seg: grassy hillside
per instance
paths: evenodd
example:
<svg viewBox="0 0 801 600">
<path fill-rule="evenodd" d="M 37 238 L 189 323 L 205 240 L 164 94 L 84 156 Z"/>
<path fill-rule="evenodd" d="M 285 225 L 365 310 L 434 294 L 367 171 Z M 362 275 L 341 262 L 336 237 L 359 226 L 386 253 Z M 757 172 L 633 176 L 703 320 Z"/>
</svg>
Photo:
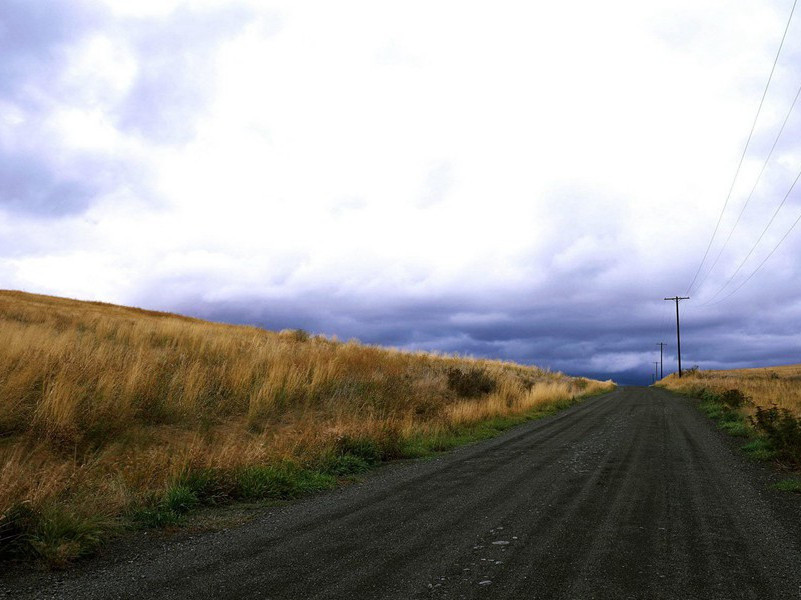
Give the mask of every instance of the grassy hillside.
<svg viewBox="0 0 801 600">
<path fill-rule="evenodd" d="M 0 290 L 0 556 L 37 556 L 51 563 L 63 563 L 87 551 L 122 526 L 171 524 L 197 505 L 238 499 L 287 498 L 326 487 L 383 460 L 427 454 L 487 435 L 521 421 L 551 412 L 584 396 L 613 388 L 612 382 L 603 383 L 509 363 L 404 352 L 311 336 L 301 331 L 270 332 L 256 328 L 211 323 L 170 314 Z"/>
<path fill-rule="evenodd" d="M 698 395 L 705 390 L 721 394 L 731 389 L 737 389 L 749 397 L 754 402 L 745 408 L 753 415 L 757 407 L 768 408 L 775 404 L 778 408 L 787 410 L 801 418 L 801 364 L 773 367 L 730 370 L 686 371 L 681 379 L 675 373 L 663 379 L 658 385 L 684 393 Z"/>
</svg>

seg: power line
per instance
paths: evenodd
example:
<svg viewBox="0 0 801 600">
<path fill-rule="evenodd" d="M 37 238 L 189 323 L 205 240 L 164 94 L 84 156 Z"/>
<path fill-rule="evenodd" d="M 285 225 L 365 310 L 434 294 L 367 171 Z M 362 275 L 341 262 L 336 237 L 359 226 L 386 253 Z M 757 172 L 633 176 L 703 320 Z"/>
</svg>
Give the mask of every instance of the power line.
<svg viewBox="0 0 801 600">
<path fill-rule="evenodd" d="M 774 221 L 779 212 L 786 202 L 798 181 L 801 177 L 801 171 L 799 171 L 792 184 L 775 210 L 769 221 L 748 253 L 725 283 L 708 301 L 701 305 L 702 306 L 709 304 L 722 292 L 727 288 L 737 275 L 754 252 Z M 752 273 L 748 279 L 752 277 L 754 273 Z M 771 254 L 776 251 L 774 249 Z M 724 298 L 728 298 L 731 294 Z M 738 289 L 743 286 L 739 286 Z"/>
<path fill-rule="evenodd" d="M 780 129 L 773 142 L 772 146 L 750 191 L 748 196 L 739 213 L 737 218 L 724 243 L 721 247 L 715 259 L 706 274 L 698 284 L 699 288 L 705 282 L 716 266 L 723 252 L 727 246 L 742 217 L 744 212 L 751 200 L 754 193 L 775 150 L 775 149 L 801 93 L 801 87 L 800 85 L 790 107 L 786 114 Z"/>
<path fill-rule="evenodd" d="M 692 289 L 705 262 L 720 226 L 724 214 L 732 194 L 737 179 L 753 135 L 769 87 L 777 64 L 796 5 L 798 0 L 794 0 L 774 61 L 755 116 L 746 142 L 741 155 L 733 178 L 730 187 L 713 232 L 705 251 L 701 262 L 686 292 L 688 295 Z"/>
<path fill-rule="evenodd" d="M 726 296 L 714 303 L 714 304 L 718 304 L 724 301 L 733 295 L 747 283 L 760 269 L 767 261 L 772 256 L 801 220 L 801 215 L 793 222 L 793 223 L 788 230 L 771 251 L 744 281 Z"/>
</svg>

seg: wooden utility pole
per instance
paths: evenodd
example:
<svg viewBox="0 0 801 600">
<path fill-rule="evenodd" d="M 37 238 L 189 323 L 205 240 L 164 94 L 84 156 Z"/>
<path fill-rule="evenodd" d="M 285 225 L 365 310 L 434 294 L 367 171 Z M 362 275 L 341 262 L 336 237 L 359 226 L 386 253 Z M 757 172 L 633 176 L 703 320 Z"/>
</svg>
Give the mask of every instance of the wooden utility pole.
<svg viewBox="0 0 801 600">
<path fill-rule="evenodd" d="M 689 299 L 689 297 L 683 297 L 675 296 L 677 297 L 665 298 L 663 300 L 670 301 L 675 301 L 676 305 L 677 336 L 677 345 L 678 365 L 678 369 L 679 377 L 682 377 L 681 357 L 680 334 L 679 306 L 679 301 L 682 300 Z"/>
<path fill-rule="evenodd" d="M 660 342 L 656 344 L 660 346 L 660 359 L 659 363 L 660 367 L 660 378 L 661 380 L 664 376 L 663 371 L 663 349 L 666 344 L 664 342 Z"/>
<path fill-rule="evenodd" d="M 658 361 L 654 361 L 655 368 L 654 377 L 654 383 L 657 380 L 659 363 Z"/>
</svg>

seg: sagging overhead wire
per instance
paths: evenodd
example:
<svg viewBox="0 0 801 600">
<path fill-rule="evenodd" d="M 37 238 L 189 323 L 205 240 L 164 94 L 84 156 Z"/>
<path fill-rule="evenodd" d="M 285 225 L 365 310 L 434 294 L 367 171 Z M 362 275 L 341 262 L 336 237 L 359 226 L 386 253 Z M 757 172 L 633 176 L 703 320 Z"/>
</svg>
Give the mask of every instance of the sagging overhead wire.
<svg viewBox="0 0 801 600">
<path fill-rule="evenodd" d="M 745 280 L 728 294 L 713 304 L 718 304 L 726 300 L 732 296 L 744 286 L 761 268 L 771 257 L 777 250 L 801 220 L 801 213 L 787 231 L 771 251 Z"/>
<path fill-rule="evenodd" d="M 784 30 L 779 47 L 775 56 L 771 70 L 760 100 L 748 137 L 744 146 L 727 195 L 713 231 L 701 261 L 686 291 L 686 295 L 689 295 L 705 263 L 720 226 L 724 214 L 729 202 L 749 146 L 771 82 L 778 60 L 780 54 L 784 44 L 786 37 L 798 0 L 794 0 Z"/>
<path fill-rule="evenodd" d="M 801 219 L 801 216 L 795 221 L 773 249 L 749 276 L 738 286 L 730 293 L 717 302 L 712 302 L 716 297 L 728 287 L 740 271 L 756 249 L 773 223 L 780 210 L 785 204 L 794 188 L 801 177 L 801 171 L 800 169 L 793 182 L 774 212 L 761 234 L 748 253 L 728 279 L 708 301 L 701 305 L 717 304 L 730 297 L 745 285 L 775 252 Z"/>
<path fill-rule="evenodd" d="M 801 94 L 801 84 L 785 116 L 781 126 L 774 140 L 770 150 L 748 195 L 746 200 L 741 209 L 736 220 L 727 237 L 724 243 L 721 247 L 715 259 L 703 278 L 698 283 L 699 288 L 702 286 L 714 269 L 722 255 L 739 223 L 759 184 L 768 164 L 783 133 L 788 121 Z"/>
</svg>

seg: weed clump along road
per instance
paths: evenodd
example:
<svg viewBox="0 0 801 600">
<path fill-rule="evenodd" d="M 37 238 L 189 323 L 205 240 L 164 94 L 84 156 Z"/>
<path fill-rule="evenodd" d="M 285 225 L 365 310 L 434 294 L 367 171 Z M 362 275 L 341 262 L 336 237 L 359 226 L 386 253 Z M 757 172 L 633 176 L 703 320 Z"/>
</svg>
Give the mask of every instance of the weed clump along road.
<svg viewBox="0 0 801 600">
<path fill-rule="evenodd" d="M 586 396 L 613 389 L 612 382 L 599 382 L 505 362 L 392 350 L 293 331 L 272 332 L 252 327 L 217 324 L 176 315 L 2 290 L 0 297 L 0 486 L 0 559 L 36 559 L 50 565 L 62 565 L 96 548 L 105 539 L 129 528 L 174 525 L 197 507 L 237 500 L 287 499 L 329 488 L 384 461 L 425 455 L 489 436 L 520 422 L 549 414 Z"/>
</svg>

